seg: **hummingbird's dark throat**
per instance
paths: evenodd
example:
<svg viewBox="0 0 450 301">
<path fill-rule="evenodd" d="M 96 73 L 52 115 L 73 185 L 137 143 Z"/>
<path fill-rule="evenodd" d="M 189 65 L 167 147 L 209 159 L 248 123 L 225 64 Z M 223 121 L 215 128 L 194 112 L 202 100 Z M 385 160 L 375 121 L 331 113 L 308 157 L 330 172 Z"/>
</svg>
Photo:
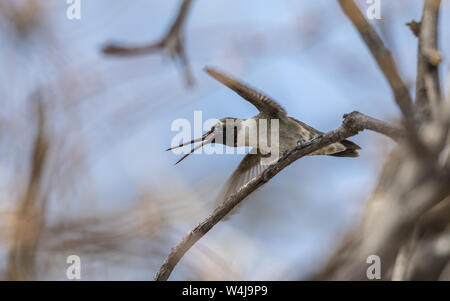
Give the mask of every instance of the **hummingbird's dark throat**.
<svg viewBox="0 0 450 301">
<path fill-rule="evenodd" d="M 238 130 L 237 126 L 230 126 L 224 125 L 223 127 L 223 131 L 222 144 L 227 144 L 225 145 L 232 146 L 226 143 L 229 141 L 233 143 L 232 147 L 237 147 L 238 137 Z M 232 140 L 229 136 L 228 138 L 228 136 L 230 132 L 233 134 Z M 215 143 L 216 142 L 216 138 L 215 137 L 212 141 L 212 143 Z"/>
</svg>

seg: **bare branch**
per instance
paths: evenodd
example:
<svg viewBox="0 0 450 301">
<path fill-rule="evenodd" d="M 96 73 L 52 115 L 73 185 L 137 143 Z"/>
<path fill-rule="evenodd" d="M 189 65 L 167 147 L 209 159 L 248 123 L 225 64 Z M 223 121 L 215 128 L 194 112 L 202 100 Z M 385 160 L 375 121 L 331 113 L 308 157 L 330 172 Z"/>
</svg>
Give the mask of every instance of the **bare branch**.
<svg viewBox="0 0 450 301">
<path fill-rule="evenodd" d="M 368 266 L 365 260 L 371 255 L 378 255 L 382 260 L 383 266 L 381 279 L 387 280 L 389 269 L 394 263 L 399 250 L 411 235 L 415 223 L 420 216 L 450 194 L 450 188 L 447 183 L 450 179 L 448 172 L 440 172 L 412 160 L 405 160 L 400 166 L 400 171 L 397 171 L 397 178 L 391 180 L 391 189 L 383 193 L 376 194 L 370 202 L 363 221 L 360 226 L 345 237 L 339 247 L 325 266 L 315 279 L 326 280 L 367 280 L 366 272 Z"/>
<path fill-rule="evenodd" d="M 441 202 L 450 195 L 450 168 L 441 162 L 429 161 L 428 157 L 417 157 L 410 154 L 412 150 L 404 145 L 399 145 L 391 154 L 384 166 L 377 185 L 370 199 L 360 224 L 343 238 L 339 246 L 323 268 L 314 279 L 325 280 L 367 280 L 366 274 L 367 268 L 366 259 L 371 255 L 378 255 L 382 260 L 382 280 L 389 280 L 391 271 L 393 280 L 418 279 L 425 276 L 429 280 L 438 277 L 441 272 L 444 262 L 450 258 L 450 252 L 436 251 L 435 246 L 442 242 L 441 238 L 447 238 L 449 233 L 438 233 L 449 221 Z M 440 132 L 442 127 L 446 127 L 446 123 L 437 124 L 433 123 L 424 126 L 424 132 Z M 425 141 L 429 145 L 434 138 L 428 134 Z M 425 268 L 422 263 L 428 264 Z"/>
<path fill-rule="evenodd" d="M 366 271 L 367 267 L 366 260 L 369 255 L 376 255 L 383 259 L 382 279 L 386 280 L 393 271 L 393 280 L 411 279 L 417 273 L 429 278 L 419 270 L 424 267 L 413 263 L 424 262 L 420 259 L 434 252 L 432 246 L 440 239 L 440 235 L 421 233 L 428 223 L 424 222 L 417 224 L 418 220 L 442 202 L 450 193 L 448 183 L 450 176 L 448 167 L 440 165 L 436 160 L 446 141 L 448 130 L 448 116 L 445 105 L 436 105 L 440 94 L 437 69 L 440 59 L 437 50 L 437 29 L 440 0 L 426 0 L 421 24 L 414 21 L 408 24 L 416 36 L 420 39 L 418 67 L 417 92 L 416 100 L 419 106 L 433 105 L 438 114 L 430 124 L 425 124 L 424 131 L 428 131 L 424 138 L 427 146 L 433 139 L 439 142 L 436 152 L 428 150 L 422 154 L 417 150 L 425 144 L 416 134 L 416 125 L 408 119 L 408 108 L 402 108 L 402 103 L 410 106 L 411 100 L 397 99 L 403 91 L 403 86 L 396 94 L 395 89 L 399 77 L 394 67 L 390 71 L 388 66 L 383 66 L 383 61 L 393 64 L 392 60 L 382 45 L 381 41 L 351 0 L 339 0 L 343 9 L 358 29 L 392 87 L 397 101 L 406 119 L 407 133 L 412 149 L 397 147 L 387 161 L 379 178 L 379 182 L 370 200 L 360 225 L 344 237 L 341 243 L 322 270 L 316 275 L 315 279 L 326 280 L 367 280 Z M 427 263 L 436 265 L 429 270 L 435 279 L 442 271 L 443 262 L 448 261 L 449 253 L 433 257 L 429 256 Z M 415 152 L 415 158 L 409 155 L 410 150 Z M 437 139 L 432 138 L 431 131 Z M 422 118 L 419 122 L 424 125 Z"/>
<path fill-rule="evenodd" d="M 433 157 L 432 153 L 424 143 L 418 134 L 417 116 L 413 101 L 409 92 L 408 88 L 401 78 L 398 71 L 390 51 L 385 47 L 382 40 L 375 30 L 365 18 L 353 0 L 339 0 L 339 4 L 344 12 L 354 25 L 362 38 L 369 49 L 392 89 L 394 98 L 404 117 L 404 124 L 407 130 L 407 140 L 414 154 L 418 157 L 424 157 L 432 159 Z"/>
<path fill-rule="evenodd" d="M 155 277 L 155 280 L 167 280 L 176 265 L 190 248 L 245 198 L 254 191 L 266 183 L 283 169 L 297 160 L 321 148 L 333 143 L 341 141 L 365 129 L 370 129 L 388 136 L 398 141 L 402 135 L 401 130 L 386 123 L 381 121 L 364 115 L 358 112 L 353 112 L 344 116 L 344 121 L 340 127 L 306 143 L 300 145 L 285 155 L 276 163 L 270 166 L 261 174 L 242 187 L 235 193 L 221 203 L 208 217 L 192 230 L 173 248 Z"/>
<path fill-rule="evenodd" d="M 115 43 L 106 45 L 102 50 L 103 54 L 126 57 L 150 54 L 160 50 L 166 50 L 172 59 L 177 59 L 182 65 L 188 86 L 194 84 L 194 80 L 186 53 L 184 38 L 184 29 L 188 13 L 191 6 L 192 6 L 193 0 L 184 0 L 179 9 L 178 14 L 175 20 L 164 37 L 157 41 L 147 45 L 137 46 L 128 46 Z"/>
<path fill-rule="evenodd" d="M 41 102 L 40 96 L 37 92 L 32 99 L 38 101 L 38 129 L 34 143 L 31 159 L 30 174 L 26 190 L 24 196 L 19 203 L 15 214 L 13 234 L 14 239 L 8 253 L 8 263 L 5 274 L 7 280 L 29 280 L 32 276 L 34 271 L 36 251 L 37 247 L 45 221 L 45 213 L 46 199 L 42 196 L 41 191 L 42 174 L 43 174 L 48 154 L 48 139 L 45 127 L 45 115 L 44 108 Z"/>
<path fill-rule="evenodd" d="M 363 114 L 358 113 L 358 124 L 362 126 L 365 129 L 380 133 L 388 137 L 397 142 L 399 142 L 405 138 L 405 132 L 402 128 L 394 126 L 388 123 L 371 117 Z M 344 115 L 344 119 L 345 117 L 348 115 Z"/>
<path fill-rule="evenodd" d="M 416 102 L 418 107 L 428 115 L 432 109 L 436 110 L 436 104 L 439 100 L 441 96 L 438 70 L 438 66 L 442 59 L 442 57 L 438 49 L 438 28 L 440 0 L 426 0 L 425 2 L 419 35 L 418 58 L 416 85 Z"/>
<path fill-rule="evenodd" d="M 106 45 L 102 50 L 103 54 L 110 55 L 128 57 L 141 55 L 145 55 L 161 50 L 164 46 L 161 42 L 157 42 L 149 45 L 137 46 L 130 46 L 120 45 L 115 43 Z"/>
<path fill-rule="evenodd" d="M 414 111 L 413 102 L 407 87 L 401 78 L 396 67 L 396 65 L 389 50 L 386 49 L 383 42 L 373 27 L 367 21 L 353 0 L 339 0 L 342 9 L 357 29 L 376 61 L 391 87 L 397 104 L 402 112 L 406 120 L 414 120 Z"/>
</svg>

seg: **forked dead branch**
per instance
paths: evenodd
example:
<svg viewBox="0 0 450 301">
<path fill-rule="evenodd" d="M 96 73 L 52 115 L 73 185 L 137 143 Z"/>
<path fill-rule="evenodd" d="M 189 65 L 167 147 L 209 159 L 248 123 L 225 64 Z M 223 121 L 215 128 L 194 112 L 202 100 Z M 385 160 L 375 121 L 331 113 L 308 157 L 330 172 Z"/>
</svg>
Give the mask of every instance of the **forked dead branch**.
<svg viewBox="0 0 450 301">
<path fill-rule="evenodd" d="M 104 54 L 109 55 L 127 57 L 150 54 L 159 51 L 167 51 L 169 55 L 172 59 L 176 60 L 181 64 L 184 71 L 186 81 L 188 85 L 192 85 L 194 83 L 194 79 L 186 53 L 184 31 L 188 14 L 194 0 L 183 0 L 178 12 L 177 16 L 167 32 L 161 39 L 146 45 L 138 46 L 132 46 L 114 43 L 106 45 L 102 50 Z"/>
</svg>

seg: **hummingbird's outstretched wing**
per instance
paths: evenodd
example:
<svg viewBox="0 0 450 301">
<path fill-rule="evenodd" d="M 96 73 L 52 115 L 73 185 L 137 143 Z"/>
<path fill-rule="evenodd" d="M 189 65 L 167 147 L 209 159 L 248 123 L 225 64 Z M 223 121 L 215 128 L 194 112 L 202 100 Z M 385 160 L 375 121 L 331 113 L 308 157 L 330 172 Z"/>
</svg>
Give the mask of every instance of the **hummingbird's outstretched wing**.
<svg viewBox="0 0 450 301">
<path fill-rule="evenodd" d="M 218 197 L 218 202 L 221 202 L 225 200 L 234 193 L 238 191 L 242 187 L 264 171 L 269 165 L 262 164 L 263 155 L 259 154 L 247 154 L 240 163 L 239 165 L 227 182 Z M 241 203 L 230 212 L 225 219 L 236 212 L 236 209 L 240 207 Z"/>
<path fill-rule="evenodd" d="M 286 116 L 286 111 L 278 103 L 267 96 L 251 88 L 245 84 L 239 81 L 228 76 L 223 73 L 211 68 L 207 67 L 206 66 L 205 71 L 214 78 L 231 89 L 255 106 L 260 112 L 276 118 L 282 117 Z"/>
</svg>

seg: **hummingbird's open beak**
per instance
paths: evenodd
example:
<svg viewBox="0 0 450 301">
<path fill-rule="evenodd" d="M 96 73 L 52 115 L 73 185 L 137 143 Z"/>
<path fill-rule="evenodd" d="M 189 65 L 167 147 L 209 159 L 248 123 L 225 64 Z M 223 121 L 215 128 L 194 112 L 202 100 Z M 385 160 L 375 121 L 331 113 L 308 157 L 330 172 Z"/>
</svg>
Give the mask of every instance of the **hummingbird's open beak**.
<svg viewBox="0 0 450 301">
<path fill-rule="evenodd" d="M 189 142 L 178 145 L 179 146 L 172 147 L 166 150 L 167 151 L 182 147 L 188 145 L 190 145 L 197 142 L 203 142 L 192 148 L 190 152 L 185 155 L 179 160 L 175 163 L 175 165 L 179 163 L 187 157 L 198 149 L 214 141 L 214 136 L 213 129 L 205 134 L 200 138 L 194 139 Z"/>
</svg>

